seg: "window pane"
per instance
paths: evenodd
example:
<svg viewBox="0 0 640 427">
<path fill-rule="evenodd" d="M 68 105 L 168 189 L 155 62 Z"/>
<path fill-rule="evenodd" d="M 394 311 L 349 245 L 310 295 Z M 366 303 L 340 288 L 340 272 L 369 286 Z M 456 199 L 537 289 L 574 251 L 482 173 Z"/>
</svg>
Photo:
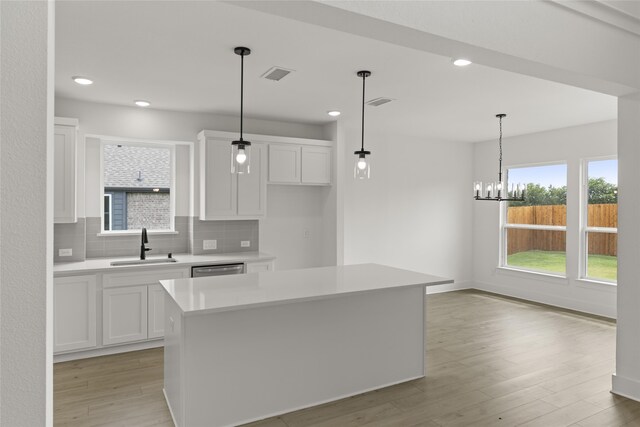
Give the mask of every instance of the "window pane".
<svg viewBox="0 0 640 427">
<path fill-rule="evenodd" d="M 617 280 L 617 233 L 587 232 L 587 244 L 588 248 L 587 255 L 587 278 L 601 279 L 615 281 Z"/>
<path fill-rule="evenodd" d="M 617 228 L 617 160 L 601 160 L 588 162 L 588 191 L 587 224 L 590 227 L 608 227 Z"/>
<path fill-rule="evenodd" d="M 171 199 L 170 191 L 171 183 L 171 149 L 161 146 L 155 147 L 120 144 L 105 144 L 103 153 L 104 171 L 104 192 L 111 194 L 111 205 L 110 218 L 112 230 L 129 230 L 145 228 L 152 230 L 166 230 L 171 228 L 171 219 L 170 215 Z"/>
<path fill-rule="evenodd" d="M 566 270 L 566 231 L 533 230 L 527 229 L 516 229 L 510 228 L 506 230 L 506 240 L 507 256 L 506 265 L 523 269 L 565 274 Z"/>
<path fill-rule="evenodd" d="M 514 224 L 549 225 L 566 226 L 566 218 L 567 168 L 566 164 L 550 165 L 507 169 L 508 186 L 520 183 L 527 184 L 527 188 L 524 202 L 509 202 L 507 210 L 507 223 Z"/>
<path fill-rule="evenodd" d="M 107 231 L 111 229 L 110 224 L 110 218 L 111 206 L 110 202 L 111 198 L 109 195 L 105 195 L 104 198 L 104 210 L 103 214 L 104 226 L 104 230 Z"/>
</svg>

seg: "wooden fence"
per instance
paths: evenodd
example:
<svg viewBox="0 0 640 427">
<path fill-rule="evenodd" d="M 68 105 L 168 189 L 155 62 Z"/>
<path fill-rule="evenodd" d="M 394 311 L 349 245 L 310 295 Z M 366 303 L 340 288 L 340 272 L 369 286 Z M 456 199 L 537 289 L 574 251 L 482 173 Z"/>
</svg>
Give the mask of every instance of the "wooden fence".
<svg viewBox="0 0 640 427">
<path fill-rule="evenodd" d="M 514 253 L 532 250 L 553 251 L 566 251 L 566 233 L 562 231 L 515 229 L 508 229 L 507 244 L 507 254 L 510 255 Z M 517 224 L 552 225 L 566 226 L 566 205 L 549 205 L 542 206 L 509 207 L 507 214 L 508 223 Z M 588 225 L 596 227 L 617 227 L 617 204 L 595 204 L 588 206 Z M 589 254 L 617 256 L 617 234 L 609 233 L 589 233 L 588 244 Z"/>
</svg>

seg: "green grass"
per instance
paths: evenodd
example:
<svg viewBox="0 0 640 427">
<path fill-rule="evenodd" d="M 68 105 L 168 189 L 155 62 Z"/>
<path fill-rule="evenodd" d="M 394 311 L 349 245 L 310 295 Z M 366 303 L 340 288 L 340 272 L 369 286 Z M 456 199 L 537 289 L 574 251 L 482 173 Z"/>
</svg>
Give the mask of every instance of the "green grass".
<svg viewBox="0 0 640 427">
<path fill-rule="evenodd" d="M 508 266 L 544 271 L 554 273 L 559 273 L 564 274 L 566 267 L 566 252 L 540 251 L 532 250 L 530 251 L 516 253 L 508 256 L 507 263 Z M 596 279 L 617 280 L 617 257 L 613 256 L 597 255 L 589 255 L 588 260 L 588 277 Z"/>
</svg>

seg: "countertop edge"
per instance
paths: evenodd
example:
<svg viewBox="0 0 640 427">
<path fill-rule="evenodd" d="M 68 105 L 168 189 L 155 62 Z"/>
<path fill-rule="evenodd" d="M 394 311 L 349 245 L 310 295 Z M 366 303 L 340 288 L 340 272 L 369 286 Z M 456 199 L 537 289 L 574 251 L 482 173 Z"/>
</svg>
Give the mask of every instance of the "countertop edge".
<svg viewBox="0 0 640 427">
<path fill-rule="evenodd" d="M 109 273 L 129 271 L 139 271 L 156 270 L 160 268 L 186 268 L 198 265 L 213 265 L 230 263 L 271 261 L 277 259 L 277 256 L 262 252 L 240 252 L 242 253 L 214 254 L 209 255 L 175 254 L 174 257 L 178 260 L 173 263 L 153 263 L 149 264 L 113 266 L 109 265 L 112 261 L 136 259 L 134 257 L 94 258 L 83 261 L 68 263 L 62 263 L 54 264 L 53 271 L 53 277 L 62 277 L 86 274 Z M 181 262 L 180 257 L 189 259 Z M 100 265 L 91 266 L 92 262 Z"/>
<path fill-rule="evenodd" d="M 386 288 L 381 288 L 362 290 L 340 293 L 307 296 L 281 300 L 252 303 L 232 306 L 197 310 L 190 310 L 186 311 L 176 300 L 172 298 L 178 308 L 184 317 L 188 317 L 251 309 L 281 305 L 299 303 L 311 301 L 331 299 L 336 298 L 364 293 L 391 291 L 405 288 L 416 287 L 427 287 L 454 283 L 453 279 L 440 278 L 439 280 L 427 283 L 420 283 L 410 284 L 398 287 Z M 166 295 L 170 295 L 163 283 L 165 280 L 160 280 Z M 166 280 L 168 282 L 174 280 Z"/>
</svg>

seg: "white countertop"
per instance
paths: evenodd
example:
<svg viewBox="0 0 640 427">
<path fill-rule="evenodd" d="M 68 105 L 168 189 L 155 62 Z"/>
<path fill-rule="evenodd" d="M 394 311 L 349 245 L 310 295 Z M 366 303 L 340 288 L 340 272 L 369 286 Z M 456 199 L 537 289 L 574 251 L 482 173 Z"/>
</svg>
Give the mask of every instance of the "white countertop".
<svg viewBox="0 0 640 427">
<path fill-rule="evenodd" d="M 426 286 L 453 283 L 453 280 L 377 264 L 360 264 L 355 265 L 302 269 L 189 279 L 161 280 L 163 287 L 176 302 L 185 315 L 210 313 L 326 298 L 340 295 L 411 286 Z"/>
<path fill-rule="evenodd" d="M 115 258 L 95 258 L 79 262 L 59 263 L 53 265 L 54 276 L 62 276 L 72 274 L 77 274 L 130 270 L 156 270 L 160 268 L 172 268 L 187 267 L 195 265 L 210 265 L 243 262 L 250 262 L 269 261 L 275 259 L 275 256 L 261 252 L 239 252 L 235 253 L 204 255 L 178 254 L 173 255 L 177 262 L 167 263 L 147 264 L 116 266 L 110 264 L 114 261 L 133 260 L 138 259 L 134 256 Z M 157 256 L 148 256 L 147 259 L 164 258 Z"/>
</svg>

